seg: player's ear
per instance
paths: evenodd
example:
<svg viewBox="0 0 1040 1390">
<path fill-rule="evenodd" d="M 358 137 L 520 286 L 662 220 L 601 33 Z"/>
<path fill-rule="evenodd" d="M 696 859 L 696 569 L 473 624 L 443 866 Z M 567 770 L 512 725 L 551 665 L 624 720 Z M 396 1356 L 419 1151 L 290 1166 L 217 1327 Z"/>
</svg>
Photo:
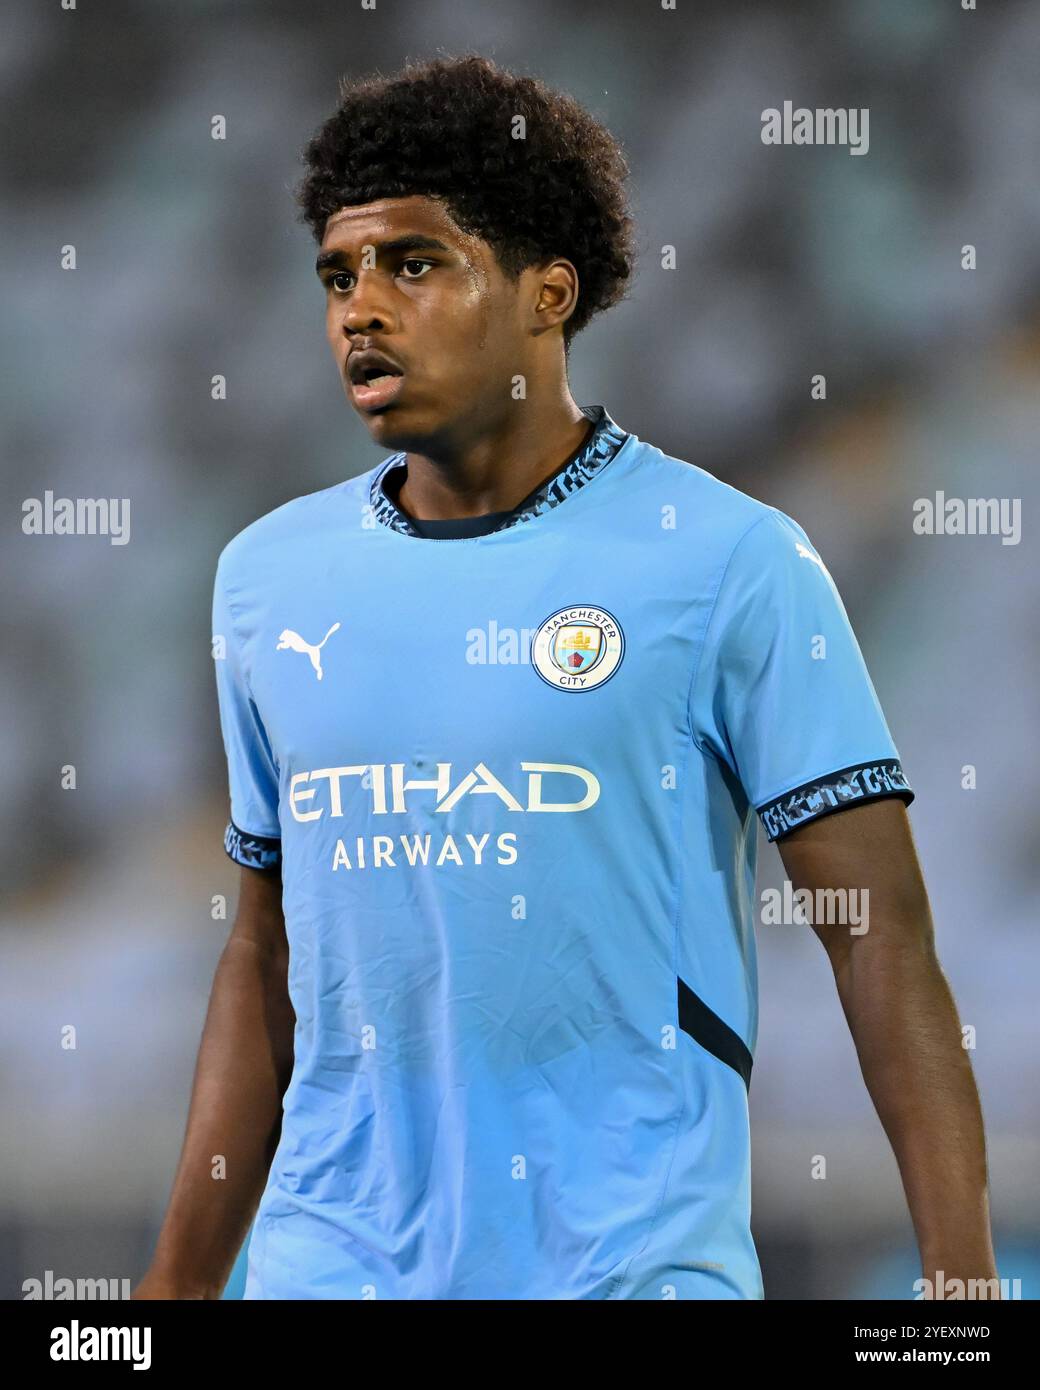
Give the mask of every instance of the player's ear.
<svg viewBox="0 0 1040 1390">
<path fill-rule="evenodd" d="M 536 332 L 542 332 L 561 325 L 571 317 L 577 304 L 580 286 L 576 269 L 571 262 L 563 258 L 557 258 L 541 267 L 533 268 L 524 274 L 531 274 L 535 291 L 533 299 L 532 326 Z"/>
</svg>

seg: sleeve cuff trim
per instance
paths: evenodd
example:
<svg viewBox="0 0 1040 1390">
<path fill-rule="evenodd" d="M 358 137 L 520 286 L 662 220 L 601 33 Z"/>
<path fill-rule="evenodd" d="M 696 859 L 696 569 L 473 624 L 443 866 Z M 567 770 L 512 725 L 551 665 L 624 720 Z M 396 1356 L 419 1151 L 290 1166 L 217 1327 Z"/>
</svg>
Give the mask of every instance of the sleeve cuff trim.
<svg viewBox="0 0 1040 1390">
<path fill-rule="evenodd" d="M 855 764 L 815 779 L 759 807 L 758 811 L 770 842 L 809 822 L 836 811 L 886 797 L 899 796 L 907 806 L 915 799 L 899 760 L 887 759 L 881 761 Z"/>
<path fill-rule="evenodd" d="M 262 870 L 271 870 L 279 867 L 281 862 L 281 843 L 280 838 L 254 835 L 237 827 L 233 821 L 229 821 L 225 831 L 224 842 L 225 851 L 232 860 L 241 865 Z"/>
</svg>

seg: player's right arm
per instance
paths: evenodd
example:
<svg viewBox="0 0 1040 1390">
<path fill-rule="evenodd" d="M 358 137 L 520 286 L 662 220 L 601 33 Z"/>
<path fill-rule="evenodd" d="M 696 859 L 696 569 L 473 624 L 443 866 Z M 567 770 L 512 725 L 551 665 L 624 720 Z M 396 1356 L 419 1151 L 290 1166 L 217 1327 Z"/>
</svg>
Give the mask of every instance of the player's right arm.
<svg viewBox="0 0 1040 1390">
<path fill-rule="evenodd" d="M 219 1299 L 256 1210 L 279 1137 L 282 1099 L 292 1072 L 295 1017 L 288 991 L 288 949 L 282 906 L 280 872 L 241 867 L 239 902 L 234 924 L 216 971 L 197 1061 L 185 1138 L 168 1206 L 152 1263 L 131 1297 L 135 1299 Z"/>
</svg>

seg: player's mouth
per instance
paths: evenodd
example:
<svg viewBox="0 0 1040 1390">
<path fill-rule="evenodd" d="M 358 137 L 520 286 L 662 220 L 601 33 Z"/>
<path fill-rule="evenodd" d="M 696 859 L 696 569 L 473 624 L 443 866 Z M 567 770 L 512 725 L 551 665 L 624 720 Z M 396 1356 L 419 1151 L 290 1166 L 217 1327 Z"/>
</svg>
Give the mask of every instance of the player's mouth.
<svg viewBox="0 0 1040 1390">
<path fill-rule="evenodd" d="M 404 384 L 404 374 L 400 366 L 385 354 L 373 348 L 358 352 L 351 352 L 347 362 L 346 371 L 354 403 L 359 409 L 369 411 L 385 407 L 398 397 Z"/>
</svg>

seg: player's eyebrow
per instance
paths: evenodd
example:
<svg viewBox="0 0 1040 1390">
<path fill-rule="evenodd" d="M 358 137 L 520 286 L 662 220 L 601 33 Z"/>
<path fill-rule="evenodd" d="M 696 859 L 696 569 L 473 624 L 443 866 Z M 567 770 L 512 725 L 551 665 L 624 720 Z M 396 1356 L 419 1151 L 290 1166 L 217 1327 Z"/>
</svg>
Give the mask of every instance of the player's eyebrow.
<svg viewBox="0 0 1040 1390">
<path fill-rule="evenodd" d="M 407 234 L 393 239 L 371 243 L 378 257 L 390 253 L 411 252 L 427 250 L 449 252 L 450 248 L 435 238 L 419 234 Z M 319 252 L 314 269 L 319 276 L 327 268 L 350 268 L 351 258 L 348 253 L 340 249 Z"/>
</svg>

